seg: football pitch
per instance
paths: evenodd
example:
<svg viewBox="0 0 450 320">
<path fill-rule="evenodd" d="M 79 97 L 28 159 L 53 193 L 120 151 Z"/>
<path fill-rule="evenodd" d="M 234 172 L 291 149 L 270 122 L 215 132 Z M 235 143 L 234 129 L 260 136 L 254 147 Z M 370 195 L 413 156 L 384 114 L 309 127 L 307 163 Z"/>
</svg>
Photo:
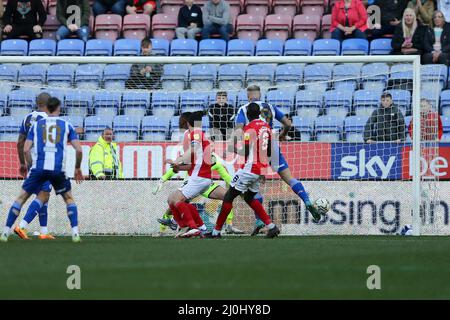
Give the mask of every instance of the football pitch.
<svg viewBox="0 0 450 320">
<path fill-rule="evenodd" d="M 395 299 L 450 299 L 450 237 L 346 236 L 281 237 L 276 239 L 241 237 L 229 237 L 221 239 L 185 239 L 138 237 L 84 237 L 82 243 L 74 244 L 67 238 L 61 237 L 54 241 L 23 241 L 12 235 L 9 242 L 0 245 L 0 299 Z M 81 271 L 81 290 L 68 290 L 66 283 L 69 276 L 66 269 L 71 265 L 78 265 Z M 381 290 L 371 290 L 367 289 L 367 268 L 372 265 L 379 266 Z"/>
</svg>

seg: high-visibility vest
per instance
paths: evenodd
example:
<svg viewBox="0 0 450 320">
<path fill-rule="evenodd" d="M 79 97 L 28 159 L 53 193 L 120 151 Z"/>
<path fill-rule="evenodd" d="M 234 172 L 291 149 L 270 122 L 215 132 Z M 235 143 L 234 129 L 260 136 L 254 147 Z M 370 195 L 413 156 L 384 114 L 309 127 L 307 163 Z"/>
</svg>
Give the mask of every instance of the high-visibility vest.
<svg viewBox="0 0 450 320">
<path fill-rule="evenodd" d="M 89 155 L 89 169 L 91 174 L 97 178 L 104 176 L 108 178 L 123 178 L 122 166 L 119 157 L 117 150 L 117 144 L 113 143 L 109 144 L 100 136 L 97 142 L 91 149 Z"/>
</svg>

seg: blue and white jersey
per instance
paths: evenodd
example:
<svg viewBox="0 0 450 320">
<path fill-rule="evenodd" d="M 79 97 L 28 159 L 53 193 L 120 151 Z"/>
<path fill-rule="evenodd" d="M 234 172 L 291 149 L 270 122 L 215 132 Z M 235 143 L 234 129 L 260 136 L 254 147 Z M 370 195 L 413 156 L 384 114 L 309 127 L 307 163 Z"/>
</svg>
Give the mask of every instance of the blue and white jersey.
<svg viewBox="0 0 450 320">
<path fill-rule="evenodd" d="M 33 111 L 26 116 L 22 122 L 19 133 L 23 135 L 27 136 L 28 133 L 33 124 L 39 120 L 48 117 L 47 113 L 39 111 Z"/>
<path fill-rule="evenodd" d="M 273 120 L 275 119 L 281 122 L 281 119 L 286 115 L 277 108 L 265 102 L 259 101 L 251 101 L 260 105 L 261 112 L 260 119 L 268 123 L 271 128 L 273 128 Z M 251 103 L 249 102 L 239 108 L 236 118 L 235 123 L 244 125 L 248 124 L 247 111 L 247 106 Z"/>
<path fill-rule="evenodd" d="M 67 146 L 68 142 L 79 139 L 72 125 L 68 122 L 58 117 L 49 117 L 37 121 L 31 128 L 26 139 L 33 141 L 33 162 L 32 169 L 41 170 L 48 170 L 56 173 L 65 172 L 65 163 L 67 151 Z"/>
</svg>

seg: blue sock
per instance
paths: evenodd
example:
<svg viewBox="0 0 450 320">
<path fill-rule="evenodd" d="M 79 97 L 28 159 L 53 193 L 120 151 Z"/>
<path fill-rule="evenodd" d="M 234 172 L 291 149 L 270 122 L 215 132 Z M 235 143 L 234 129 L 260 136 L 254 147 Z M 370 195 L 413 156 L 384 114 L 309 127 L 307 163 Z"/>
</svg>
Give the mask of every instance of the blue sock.
<svg viewBox="0 0 450 320">
<path fill-rule="evenodd" d="M 302 183 L 296 179 L 294 178 L 290 180 L 289 184 L 292 190 L 302 199 L 306 206 L 311 204 L 311 202 L 307 193 Z"/>
<path fill-rule="evenodd" d="M 9 211 L 6 223 L 6 226 L 10 228 L 12 227 L 20 213 L 21 209 L 21 205 L 16 202 L 14 202 Z"/>
<path fill-rule="evenodd" d="M 41 227 L 47 227 L 48 213 L 48 203 L 45 203 L 42 207 L 40 211 L 39 212 L 39 222 Z"/>
<path fill-rule="evenodd" d="M 259 193 L 257 193 L 254 198 L 255 199 L 261 203 L 262 205 L 263 201 L 263 198 L 261 194 Z M 256 214 L 255 212 L 255 225 L 259 225 L 263 224 L 264 226 L 264 223 L 260 220 Z"/>
<path fill-rule="evenodd" d="M 77 207 L 75 203 L 74 203 L 67 206 L 67 214 L 72 228 L 78 226 L 78 216 Z"/>
<path fill-rule="evenodd" d="M 25 221 L 29 224 L 36 216 L 41 209 L 43 205 L 41 201 L 37 198 L 33 200 L 29 206 L 24 218 Z"/>
</svg>

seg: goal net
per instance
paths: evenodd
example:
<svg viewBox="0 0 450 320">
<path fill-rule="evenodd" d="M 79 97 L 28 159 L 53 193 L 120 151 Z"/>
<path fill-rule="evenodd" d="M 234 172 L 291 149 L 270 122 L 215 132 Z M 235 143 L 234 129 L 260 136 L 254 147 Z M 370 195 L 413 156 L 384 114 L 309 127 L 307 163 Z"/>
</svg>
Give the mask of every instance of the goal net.
<svg viewBox="0 0 450 320">
<path fill-rule="evenodd" d="M 82 170 L 89 177 L 89 152 L 106 127 L 113 128 L 123 170 L 123 179 L 99 180 L 92 178 L 79 185 L 72 184 L 79 211 L 80 231 L 85 234 L 150 235 L 158 232 L 160 227 L 156 220 L 167 210 L 167 196 L 183 184 L 184 174 L 177 174 L 165 183 L 157 194 L 151 193 L 169 167 L 164 164 L 165 159 L 173 159 L 182 152 L 181 140 L 185 129 L 179 128 L 179 116 L 182 112 L 203 110 L 205 114 L 201 125 L 213 142 L 215 156 L 232 177 L 242 161 L 238 156 L 226 152 L 226 142 L 234 127 L 235 117 L 240 106 L 248 102 L 247 86 L 256 85 L 260 88 L 260 100 L 278 108 L 292 124 L 286 140 L 279 143 L 293 178 L 300 180 L 312 199 L 327 198 L 332 209 L 316 224 L 300 199 L 274 170 L 269 170 L 261 187 L 264 207 L 285 235 L 358 234 L 398 234 L 404 225 L 412 225 L 414 233 L 431 235 L 450 234 L 448 205 L 445 201 L 447 189 L 439 187 L 438 179 L 448 179 L 447 160 L 440 154 L 438 125 L 440 96 L 447 84 L 447 67 L 442 65 L 421 66 L 413 57 L 321 56 L 309 57 L 0 57 L 0 194 L 2 213 L 6 213 L 24 181 L 20 178 L 16 144 L 20 125 L 25 115 L 36 107 L 36 95 L 43 91 L 63 101 L 62 115 L 76 127 L 82 128 L 83 159 Z M 57 234 L 67 234 L 70 230 L 62 199 L 52 196 L 49 202 L 49 231 Z M 242 200 L 236 199 L 232 225 L 250 234 L 254 226 L 255 217 Z M 209 228 L 213 227 L 222 202 L 201 197 L 193 200 Z M 73 149 L 67 157 L 67 175 L 72 177 L 75 160 Z M 274 133 L 282 130 L 282 124 L 274 119 Z M 226 188 L 226 183 L 214 172 L 214 180 Z M 30 230 L 38 230 L 38 221 L 33 221 Z"/>
</svg>

